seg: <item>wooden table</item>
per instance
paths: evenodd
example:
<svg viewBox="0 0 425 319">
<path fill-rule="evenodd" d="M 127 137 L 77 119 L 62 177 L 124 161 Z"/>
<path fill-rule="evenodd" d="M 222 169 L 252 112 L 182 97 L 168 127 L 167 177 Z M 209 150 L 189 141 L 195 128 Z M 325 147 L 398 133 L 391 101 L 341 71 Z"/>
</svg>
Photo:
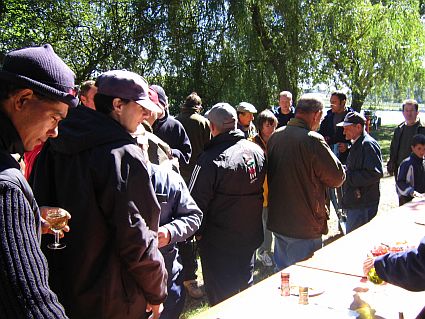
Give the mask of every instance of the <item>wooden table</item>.
<svg viewBox="0 0 425 319">
<path fill-rule="evenodd" d="M 319 269 L 337 272 L 350 275 L 363 276 L 362 264 L 367 255 L 373 247 L 382 243 L 393 244 L 398 241 L 405 241 L 410 245 L 416 246 L 425 235 L 425 220 L 425 201 L 417 201 L 397 208 L 385 214 L 375 217 L 372 221 L 330 244 L 315 252 L 314 256 L 308 260 L 297 263 L 297 265 Z"/>
<path fill-rule="evenodd" d="M 355 318 L 359 315 L 349 307 L 353 304 L 355 294 L 362 300 L 366 302 L 376 311 L 375 315 L 385 318 L 398 318 L 401 311 L 405 318 L 415 318 L 425 303 L 425 292 L 416 293 L 407 291 L 403 289 L 389 284 L 381 285 L 375 285 L 359 277 L 293 265 L 284 271 L 290 273 L 290 282 L 292 286 L 302 285 L 311 287 L 317 292 L 324 292 L 316 296 L 309 298 L 309 305 L 300 305 L 298 296 L 293 295 L 286 297 L 280 296 L 280 273 L 275 274 L 252 287 L 238 294 L 194 317 L 198 319 L 230 319 L 271 318 L 327 318 Z M 358 305 L 351 308 L 358 308 Z"/>
<path fill-rule="evenodd" d="M 374 285 L 363 278 L 362 264 L 368 252 L 376 245 L 398 241 L 405 241 L 416 246 L 425 234 L 425 211 L 425 201 L 416 201 L 377 217 L 371 222 L 316 252 L 314 256 L 310 259 L 287 268 L 283 271 L 290 273 L 290 282 L 292 286 L 302 285 L 312 287 L 316 292 L 323 291 L 320 295 L 309 298 L 309 305 L 298 305 L 298 297 L 294 295 L 287 297 L 280 296 L 280 273 L 275 274 L 246 290 L 205 311 L 193 318 L 201 319 L 298 318 L 355 318 L 359 315 L 350 309 L 355 295 L 368 303 L 375 310 L 377 315 L 383 318 L 399 318 L 399 313 L 403 313 L 404 318 L 415 318 L 425 305 L 425 292 L 410 292 L 390 284 Z"/>
</svg>

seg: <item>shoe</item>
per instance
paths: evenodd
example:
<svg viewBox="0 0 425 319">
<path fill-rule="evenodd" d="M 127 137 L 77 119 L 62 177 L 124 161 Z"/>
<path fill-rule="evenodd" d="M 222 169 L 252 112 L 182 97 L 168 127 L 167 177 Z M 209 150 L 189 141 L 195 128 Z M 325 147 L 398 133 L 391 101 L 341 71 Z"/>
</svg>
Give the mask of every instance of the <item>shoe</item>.
<svg viewBox="0 0 425 319">
<path fill-rule="evenodd" d="M 265 267 L 269 267 L 273 266 L 273 262 L 271 258 L 267 252 L 268 251 L 263 251 L 262 253 L 258 254 L 258 259 Z"/>
<path fill-rule="evenodd" d="M 198 284 L 197 280 L 187 280 L 189 281 L 184 281 L 183 284 L 186 289 L 188 294 L 193 298 L 198 299 L 204 296 L 204 294 L 202 290 L 198 285 Z"/>
</svg>

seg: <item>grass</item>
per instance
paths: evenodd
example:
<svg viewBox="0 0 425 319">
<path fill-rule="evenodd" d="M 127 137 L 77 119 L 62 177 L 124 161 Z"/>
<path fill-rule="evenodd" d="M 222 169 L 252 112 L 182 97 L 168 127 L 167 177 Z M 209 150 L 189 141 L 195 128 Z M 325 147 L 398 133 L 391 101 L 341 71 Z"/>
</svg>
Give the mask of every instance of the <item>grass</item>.
<svg viewBox="0 0 425 319">
<path fill-rule="evenodd" d="M 382 125 L 378 130 L 374 130 L 370 132 L 370 135 L 376 139 L 380 145 L 383 159 L 384 166 L 385 166 L 389 158 L 390 152 L 390 146 L 393 133 L 397 125 Z"/>
<path fill-rule="evenodd" d="M 184 310 L 179 319 L 189 319 L 206 310 L 209 308 L 208 302 L 206 296 L 202 297 L 204 298 L 196 299 L 192 298 L 188 296 L 186 298 L 186 302 Z M 256 261 L 254 268 L 254 284 L 257 283 L 273 274 L 273 267 L 264 267 L 261 262 Z M 202 282 L 202 274 L 201 267 L 199 267 L 197 272 L 198 278 L 198 282 Z M 200 261 L 198 257 L 198 263 L 200 266 Z"/>
<path fill-rule="evenodd" d="M 394 130 L 397 125 L 383 125 L 377 130 L 370 131 L 370 135 L 376 139 L 380 145 L 382 152 L 384 167 L 389 158 L 390 149 L 390 145 Z M 189 319 L 193 317 L 203 311 L 209 308 L 206 296 L 200 299 L 194 299 L 188 296 L 187 295 L 186 300 L 185 309 L 179 319 Z M 273 267 L 264 267 L 260 262 L 256 261 L 254 269 L 254 283 L 257 283 L 264 279 L 273 274 Z M 197 273 L 198 277 L 198 281 L 202 282 L 202 274 L 201 267 L 199 267 Z M 332 242 L 332 240 L 328 240 L 326 243 Z M 198 259 L 198 263 L 200 266 L 200 261 Z"/>
</svg>

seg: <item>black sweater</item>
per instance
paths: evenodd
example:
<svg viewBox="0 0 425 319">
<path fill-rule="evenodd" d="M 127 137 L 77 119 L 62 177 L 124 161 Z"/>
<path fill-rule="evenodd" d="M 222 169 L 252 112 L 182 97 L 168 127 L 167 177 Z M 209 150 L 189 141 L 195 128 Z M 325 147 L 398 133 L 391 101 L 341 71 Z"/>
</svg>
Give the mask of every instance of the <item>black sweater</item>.
<svg viewBox="0 0 425 319">
<path fill-rule="evenodd" d="M 66 318 L 63 307 L 59 303 L 57 297 L 50 289 L 48 283 L 48 268 L 46 259 L 41 251 L 39 243 L 40 237 L 40 221 L 39 210 L 30 187 L 19 170 L 19 165 L 10 154 L 23 152 L 23 147 L 21 139 L 10 121 L 4 114 L 0 112 L 0 246 L 0 318 Z"/>
</svg>

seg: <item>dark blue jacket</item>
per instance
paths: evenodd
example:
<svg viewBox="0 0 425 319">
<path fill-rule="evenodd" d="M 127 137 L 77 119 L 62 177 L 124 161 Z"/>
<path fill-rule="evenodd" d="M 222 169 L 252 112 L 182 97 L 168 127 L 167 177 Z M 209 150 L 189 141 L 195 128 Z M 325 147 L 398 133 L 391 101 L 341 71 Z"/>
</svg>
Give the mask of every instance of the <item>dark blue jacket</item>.
<svg viewBox="0 0 425 319">
<path fill-rule="evenodd" d="M 403 253 L 390 253 L 383 256 L 377 257 L 374 263 L 374 266 L 379 277 L 390 283 L 411 291 L 425 291 L 425 237 L 424 237 L 417 248 Z"/>
<path fill-rule="evenodd" d="M 184 305 L 184 299 L 182 299 L 182 294 L 184 290 L 183 281 L 182 265 L 180 260 L 176 243 L 184 241 L 193 235 L 200 228 L 202 217 L 202 213 L 192 197 L 182 177 L 177 173 L 166 167 L 153 164 L 149 164 L 151 172 L 151 179 L 159 203 L 161 207 L 160 220 L 160 225 L 166 228 L 170 234 L 170 244 L 159 249 L 163 256 L 168 275 L 167 285 L 168 295 L 167 299 L 164 304 L 164 310 L 160 318 L 178 318 Z"/>
<path fill-rule="evenodd" d="M 346 180 L 343 186 L 343 208 L 351 209 L 371 207 L 379 202 L 380 196 L 379 184 L 383 175 L 382 158 L 380 146 L 368 133 L 364 132 L 352 146 L 346 162 Z"/>
<path fill-rule="evenodd" d="M 411 200 L 413 192 L 416 191 L 420 193 L 425 193 L 425 164 L 424 159 L 418 157 L 413 153 L 401 163 L 399 169 L 397 176 L 396 189 L 399 196 L 405 196 Z"/>
<path fill-rule="evenodd" d="M 183 126 L 180 122 L 169 115 L 167 110 L 163 118 L 155 120 L 152 126 L 153 132 L 156 135 L 170 146 L 173 156 L 178 158 L 179 163 L 183 163 L 188 164 L 191 157 L 192 150 L 191 146 L 190 141 L 185 130 Z"/>
</svg>

